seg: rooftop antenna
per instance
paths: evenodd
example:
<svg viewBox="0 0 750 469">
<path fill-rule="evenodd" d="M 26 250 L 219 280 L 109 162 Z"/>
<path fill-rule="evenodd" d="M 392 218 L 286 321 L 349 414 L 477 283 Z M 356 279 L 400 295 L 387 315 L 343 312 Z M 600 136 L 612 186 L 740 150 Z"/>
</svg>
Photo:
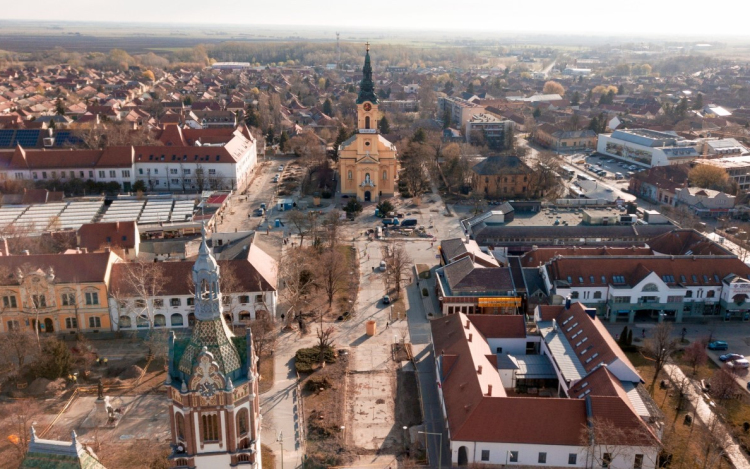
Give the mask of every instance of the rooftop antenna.
<svg viewBox="0 0 750 469">
<path fill-rule="evenodd" d="M 340 44 L 340 33 L 336 31 L 336 43 L 337 61 L 336 66 L 337 64 L 337 69 L 340 68 L 341 53 Z"/>
</svg>

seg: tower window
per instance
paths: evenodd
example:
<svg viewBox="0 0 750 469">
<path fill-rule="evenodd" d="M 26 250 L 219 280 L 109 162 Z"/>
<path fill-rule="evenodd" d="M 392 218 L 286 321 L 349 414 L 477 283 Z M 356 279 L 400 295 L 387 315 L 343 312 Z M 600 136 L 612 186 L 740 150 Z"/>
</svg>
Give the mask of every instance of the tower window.
<svg viewBox="0 0 750 469">
<path fill-rule="evenodd" d="M 217 414 L 203 414 L 202 417 L 202 433 L 204 442 L 211 441 L 218 441 L 219 439 L 218 417 Z"/>
<path fill-rule="evenodd" d="M 185 438 L 185 426 L 184 417 L 181 413 L 177 413 L 176 416 L 176 430 L 177 438 L 180 439 L 184 440 Z"/>
<path fill-rule="evenodd" d="M 370 116 L 366 116 L 365 119 L 365 129 L 370 129 Z"/>
<path fill-rule="evenodd" d="M 238 427 L 238 433 L 240 436 L 244 436 L 249 432 L 248 412 L 245 408 L 239 412 L 237 419 Z"/>
</svg>

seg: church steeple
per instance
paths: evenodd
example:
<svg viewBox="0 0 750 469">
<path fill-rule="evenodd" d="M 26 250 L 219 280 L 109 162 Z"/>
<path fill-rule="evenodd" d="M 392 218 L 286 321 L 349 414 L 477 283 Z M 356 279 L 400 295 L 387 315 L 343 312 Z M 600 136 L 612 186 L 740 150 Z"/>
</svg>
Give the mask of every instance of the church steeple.
<svg viewBox="0 0 750 469">
<path fill-rule="evenodd" d="M 378 99 L 374 91 L 374 83 L 372 77 L 372 71 L 369 52 L 369 41 L 366 44 L 366 52 L 364 64 L 362 71 L 363 73 L 363 77 L 360 86 L 358 97 L 356 104 L 361 104 L 368 101 L 374 104 L 378 104 Z"/>
</svg>

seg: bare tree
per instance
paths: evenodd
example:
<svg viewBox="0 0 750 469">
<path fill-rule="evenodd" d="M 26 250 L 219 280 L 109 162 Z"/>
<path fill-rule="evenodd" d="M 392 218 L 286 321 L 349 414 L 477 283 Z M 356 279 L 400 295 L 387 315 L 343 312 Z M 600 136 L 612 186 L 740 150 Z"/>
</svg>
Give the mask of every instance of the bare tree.
<svg viewBox="0 0 750 469">
<path fill-rule="evenodd" d="M 296 248 L 287 251 L 280 261 L 278 275 L 280 286 L 280 295 L 289 307 L 286 313 L 286 325 L 291 324 L 294 311 L 299 311 L 304 300 L 304 296 L 311 291 L 315 284 L 315 278 L 310 263 L 310 258 L 311 254 L 309 250 L 304 248 Z"/>
<path fill-rule="evenodd" d="M 390 277 L 390 282 L 395 287 L 396 297 L 400 294 L 402 282 L 404 279 L 408 278 L 413 261 L 406 249 L 403 243 L 396 243 L 395 241 L 390 243 L 383 248 L 383 259 L 386 264 L 386 268 L 385 275 Z"/>
<path fill-rule="evenodd" d="M 328 249 L 319 255 L 317 264 L 319 268 L 318 272 L 318 283 L 322 286 L 326 293 L 329 309 L 331 308 L 335 295 L 339 292 L 346 289 L 348 285 L 347 279 L 349 276 L 349 266 L 346 265 L 346 259 L 339 250 L 333 249 Z"/>
<path fill-rule="evenodd" d="M 114 290 L 110 293 L 115 299 L 119 309 L 124 309 L 126 313 L 134 313 L 136 317 L 148 321 L 149 328 L 153 328 L 155 315 L 159 305 L 154 303 L 162 300 L 157 298 L 165 293 L 165 286 L 173 280 L 166 276 L 160 264 L 155 262 L 136 261 L 126 265 L 123 274 L 122 290 Z M 133 302 L 129 300 L 135 298 Z M 121 315 L 123 311 L 118 311 Z"/>
<path fill-rule="evenodd" d="M 708 356 L 706 350 L 706 345 L 702 342 L 696 340 L 686 348 L 683 354 L 683 359 L 692 367 L 693 375 L 695 375 L 698 367 L 703 365 L 707 362 Z"/>
<path fill-rule="evenodd" d="M 654 361 L 654 375 L 651 384 L 652 391 L 662 369 L 677 348 L 678 340 L 671 337 L 672 331 L 672 324 L 667 322 L 663 322 L 658 324 L 654 330 L 651 338 L 646 341 L 645 348 Z"/>
<path fill-rule="evenodd" d="M 634 413 L 633 418 L 637 420 L 637 425 L 622 427 L 616 425 L 610 420 L 599 417 L 590 418 L 582 429 L 580 437 L 580 444 L 587 462 L 587 467 L 601 467 L 605 468 L 612 467 L 612 463 L 620 456 L 624 456 L 630 453 L 635 448 L 639 448 L 638 452 L 651 459 L 651 455 L 657 455 L 659 451 L 653 451 L 654 447 L 659 447 L 659 442 L 638 417 Z M 653 467 L 655 460 L 649 465 L 644 462 L 643 467 Z"/>
<path fill-rule="evenodd" d="M 276 337 L 274 329 L 274 324 L 272 319 L 267 311 L 261 311 L 256 314 L 256 318 L 251 322 L 249 326 L 252 332 L 253 343 L 253 347 L 255 354 L 258 358 L 259 362 L 267 352 L 273 351 L 275 345 Z"/>
<path fill-rule="evenodd" d="M 35 342 L 35 336 L 30 332 L 16 328 L 12 328 L 5 334 L 3 342 L 4 346 L 0 348 L 0 365 L 7 365 L 13 370 L 13 374 L 17 376 L 21 374 L 23 368 L 27 361 L 33 361 L 38 351 L 34 346 Z"/>
<path fill-rule="evenodd" d="M 322 223 L 325 228 L 328 239 L 329 250 L 334 250 L 337 244 L 341 223 L 340 214 L 341 212 L 336 210 L 330 212 L 323 218 Z"/>
<path fill-rule="evenodd" d="M 711 389 L 711 394 L 717 399 L 721 401 L 736 397 L 739 393 L 738 387 L 736 381 L 735 381 L 738 375 L 737 368 L 729 365 L 730 364 L 726 364 L 720 369 L 715 371 L 710 379 Z"/>
<path fill-rule="evenodd" d="M 303 244 L 305 234 L 309 231 L 312 224 L 311 220 L 315 215 L 311 212 L 306 213 L 302 211 L 298 210 L 294 210 L 289 213 L 287 217 L 287 221 L 292 224 L 295 229 L 300 237 L 300 246 L 304 245 Z"/>
<path fill-rule="evenodd" d="M 7 435 L 8 439 L 13 446 L 19 461 L 26 455 L 31 437 L 31 426 L 35 418 L 40 412 L 40 408 L 38 402 L 32 399 L 22 399 L 9 404 L 4 410 L 4 415 L 9 417 L 4 419 L 5 423 L 4 427 L 0 433 Z M 17 467 L 11 464 L 7 467 Z M 4 463 L 8 463 L 7 459 Z"/>
</svg>

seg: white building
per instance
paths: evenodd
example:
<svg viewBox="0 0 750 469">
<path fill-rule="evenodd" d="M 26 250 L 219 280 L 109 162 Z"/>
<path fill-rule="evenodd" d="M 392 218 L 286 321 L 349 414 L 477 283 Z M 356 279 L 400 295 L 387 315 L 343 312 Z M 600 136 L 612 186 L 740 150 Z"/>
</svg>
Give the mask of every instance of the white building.
<svg viewBox="0 0 750 469">
<path fill-rule="evenodd" d="M 696 142 L 687 140 L 672 132 L 661 132 L 645 129 L 630 129 L 626 130 L 617 130 L 610 134 L 600 134 L 598 137 L 597 152 L 609 156 L 644 167 L 662 166 L 680 164 L 689 162 L 699 157 L 700 153 Z"/>
<path fill-rule="evenodd" d="M 745 191 L 750 190 L 750 155 L 744 156 L 732 156 L 709 159 L 700 159 L 696 161 L 699 164 L 705 164 L 723 168 L 733 180 L 737 183 L 740 190 Z"/>
<path fill-rule="evenodd" d="M 133 330 L 154 328 L 181 328 L 192 327 L 195 322 L 195 310 L 193 286 L 189 281 L 192 263 L 188 261 L 153 263 L 145 267 L 137 263 L 119 263 L 113 265 L 109 288 L 111 298 L 109 304 L 113 330 Z M 228 325 L 246 325 L 264 311 L 275 319 L 277 300 L 276 261 L 254 244 L 249 249 L 247 259 L 218 261 L 223 273 L 222 298 L 223 316 Z M 138 279 L 145 273 L 150 273 L 151 266 L 157 270 L 157 285 Z"/>
<path fill-rule="evenodd" d="M 655 466 L 659 450 L 660 426 L 657 415 L 652 415 L 638 390 L 642 379 L 598 319 L 588 314 L 581 305 L 561 306 L 539 307 L 534 317 L 541 334 L 527 336 L 523 316 L 466 315 L 461 313 L 431 320 L 436 366 L 438 394 L 447 426 L 452 464 L 463 466 L 471 464 L 570 467 L 646 468 Z M 605 430 L 611 425 L 625 430 L 616 436 Z"/>
</svg>

